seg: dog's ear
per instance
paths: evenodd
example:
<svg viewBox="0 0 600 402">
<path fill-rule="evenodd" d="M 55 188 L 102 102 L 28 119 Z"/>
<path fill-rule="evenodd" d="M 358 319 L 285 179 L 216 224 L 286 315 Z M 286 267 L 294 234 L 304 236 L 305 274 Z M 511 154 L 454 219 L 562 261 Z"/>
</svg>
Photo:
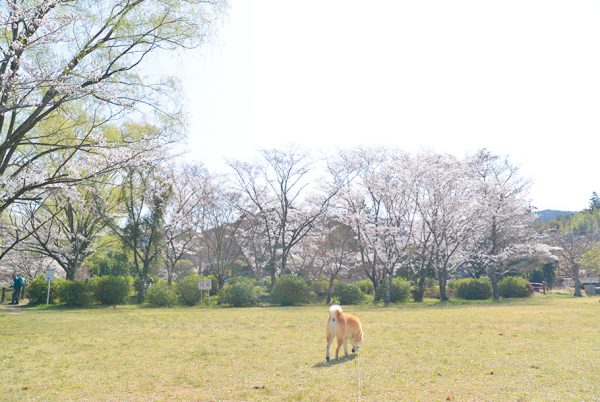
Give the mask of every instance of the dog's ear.
<svg viewBox="0 0 600 402">
<path fill-rule="evenodd" d="M 336 309 L 336 318 L 337 316 L 338 320 L 341 315 L 342 311 L 338 309 L 337 311 Z"/>
</svg>

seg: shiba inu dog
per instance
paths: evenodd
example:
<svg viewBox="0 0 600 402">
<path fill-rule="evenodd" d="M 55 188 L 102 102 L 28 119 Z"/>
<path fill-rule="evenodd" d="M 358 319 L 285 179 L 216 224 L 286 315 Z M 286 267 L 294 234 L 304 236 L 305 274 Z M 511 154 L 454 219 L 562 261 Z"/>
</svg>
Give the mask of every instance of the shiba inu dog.
<svg viewBox="0 0 600 402">
<path fill-rule="evenodd" d="M 345 313 L 339 305 L 332 305 L 329 309 L 329 315 L 326 332 L 327 345 L 326 352 L 326 360 L 330 361 L 330 347 L 335 336 L 337 340 L 337 346 L 335 356 L 337 360 L 339 356 L 339 351 L 342 344 L 344 345 L 344 350 L 345 356 L 348 356 L 347 344 L 349 339 L 352 344 L 352 353 L 357 352 L 362 345 L 363 337 L 363 332 L 361 323 L 358 317 L 351 314 Z"/>
</svg>

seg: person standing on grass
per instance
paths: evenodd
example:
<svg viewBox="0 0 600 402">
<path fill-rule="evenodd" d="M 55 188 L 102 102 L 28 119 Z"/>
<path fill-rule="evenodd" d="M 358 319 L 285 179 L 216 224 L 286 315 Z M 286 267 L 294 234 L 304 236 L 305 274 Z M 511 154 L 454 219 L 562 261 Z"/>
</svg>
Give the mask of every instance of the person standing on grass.
<svg viewBox="0 0 600 402">
<path fill-rule="evenodd" d="M 13 285 L 12 283 L 13 290 L 12 299 L 10 304 L 16 305 L 19 304 L 20 292 L 21 294 L 22 289 L 26 282 L 24 278 L 19 275 L 18 275 L 14 278 Z"/>
</svg>

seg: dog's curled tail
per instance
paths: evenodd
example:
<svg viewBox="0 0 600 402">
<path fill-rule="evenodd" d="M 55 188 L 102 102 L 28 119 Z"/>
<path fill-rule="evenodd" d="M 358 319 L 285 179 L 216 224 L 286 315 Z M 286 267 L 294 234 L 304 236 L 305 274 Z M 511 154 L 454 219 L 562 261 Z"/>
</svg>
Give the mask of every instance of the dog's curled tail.
<svg viewBox="0 0 600 402">
<path fill-rule="evenodd" d="M 338 305 L 331 305 L 329 309 L 329 315 L 330 319 L 332 319 L 336 318 L 338 314 L 339 314 L 343 311 L 342 308 Z"/>
</svg>

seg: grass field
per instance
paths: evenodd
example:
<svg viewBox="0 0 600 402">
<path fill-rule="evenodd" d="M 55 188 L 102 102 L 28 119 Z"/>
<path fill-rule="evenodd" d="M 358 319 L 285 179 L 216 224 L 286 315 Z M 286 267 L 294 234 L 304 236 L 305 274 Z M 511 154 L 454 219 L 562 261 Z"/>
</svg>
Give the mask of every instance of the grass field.
<svg viewBox="0 0 600 402">
<path fill-rule="evenodd" d="M 486 303 L 454 305 L 412 304 L 387 308 L 372 306 L 349 306 L 344 309 L 359 314 L 365 330 L 365 342 L 358 358 L 352 357 L 329 363 L 324 362 L 325 349 L 324 330 L 327 314 L 326 306 L 283 308 L 184 308 L 160 309 L 129 306 L 81 310 L 53 308 L 0 307 L 0 400 L 309 400 L 417 400 L 421 401 L 600 400 L 600 305 L 597 298 L 538 296 L 530 300 L 498 304 Z"/>
</svg>

